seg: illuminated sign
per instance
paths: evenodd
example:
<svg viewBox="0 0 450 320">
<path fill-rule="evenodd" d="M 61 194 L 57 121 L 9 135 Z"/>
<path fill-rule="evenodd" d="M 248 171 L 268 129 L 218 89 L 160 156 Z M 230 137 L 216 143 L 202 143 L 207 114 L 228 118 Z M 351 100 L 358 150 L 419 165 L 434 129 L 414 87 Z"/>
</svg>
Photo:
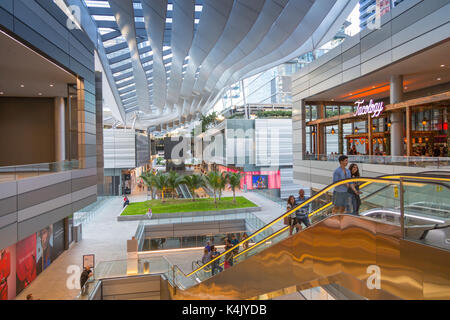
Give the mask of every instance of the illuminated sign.
<svg viewBox="0 0 450 320">
<path fill-rule="evenodd" d="M 359 116 L 368 114 L 372 114 L 372 118 L 375 118 L 379 116 L 384 109 L 384 104 L 385 103 L 381 102 L 374 103 L 372 99 L 371 99 L 368 105 L 363 105 L 365 101 L 364 100 L 355 102 L 355 105 L 357 105 L 357 109 L 355 114 L 353 115 L 355 116 Z"/>
</svg>

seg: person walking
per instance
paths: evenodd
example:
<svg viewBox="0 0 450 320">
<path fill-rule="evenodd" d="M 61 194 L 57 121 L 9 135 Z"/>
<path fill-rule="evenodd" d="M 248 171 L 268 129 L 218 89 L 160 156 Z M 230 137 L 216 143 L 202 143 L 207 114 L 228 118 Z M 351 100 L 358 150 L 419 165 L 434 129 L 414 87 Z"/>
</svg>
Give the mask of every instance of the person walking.
<svg viewBox="0 0 450 320">
<path fill-rule="evenodd" d="M 88 291 L 88 283 L 87 283 L 90 277 L 92 277 L 92 271 L 91 271 L 89 266 L 87 266 L 81 274 L 80 279 L 81 294 L 84 295 L 86 295 Z"/>
<path fill-rule="evenodd" d="M 228 238 L 226 238 L 225 241 L 225 246 L 224 248 L 226 253 L 225 255 L 224 268 L 226 269 L 232 266 L 233 266 L 233 259 L 234 255 L 233 251 L 229 251 L 233 246 Z M 227 252 L 228 251 L 230 252 Z"/>
<path fill-rule="evenodd" d="M 211 252 L 206 249 L 205 247 L 204 252 L 202 259 L 202 264 L 204 265 L 208 263 L 210 260 L 211 262 Z"/>
<path fill-rule="evenodd" d="M 232 234 L 231 241 L 231 243 L 233 247 L 237 245 L 239 242 L 235 235 L 236 234 Z M 233 251 L 234 255 L 238 254 L 239 250 L 239 247 L 236 247 Z"/>
<path fill-rule="evenodd" d="M 332 210 L 333 214 L 344 214 L 349 201 L 349 194 L 348 192 L 349 184 L 344 184 L 338 186 L 334 188 L 333 197 L 333 202 L 334 206 Z M 340 166 L 334 171 L 333 176 L 333 183 L 339 182 L 339 181 L 351 178 L 350 170 L 346 168 L 348 164 L 348 156 L 342 155 L 338 158 Z"/>
<path fill-rule="evenodd" d="M 210 241 L 207 241 L 206 244 L 207 245 L 203 248 L 209 252 L 211 252 L 211 248 L 212 248 L 210 244 Z"/>
<path fill-rule="evenodd" d="M 212 273 L 213 277 L 218 269 L 220 273 L 223 269 L 220 266 L 220 259 L 218 259 L 212 262 Z M 212 246 L 211 247 L 211 260 L 213 260 L 219 256 L 220 254 L 217 250 L 217 249 L 214 245 Z"/>
<path fill-rule="evenodd" d="M 289 234 L 290 235 L 292 235 L 293 231 L 295 225 L 297 225 L 296 212 L 294 211 L 288 216 Z M 296 207 L 296 203 L 295 198 L 292 194 L 291 196 L 289 196 L 287 204 L 287 211 L 289 211 L 295 208 Z"/>
<path fill-rule="evenodd" d="M 349 203 L 351 204 L 352 208 L 353 209 L 347 208 L 347 211 L 353 215 L 359 216 L 359 209 L 361 202 L 360 196 L 361 192 L 359 190 L 359 183 L 350 183 L 349 185 L 348 192 L 350 195 L 350 199 Z M 360 176 L 358 165 L 354 163 L 349 166 L 349 170 L 351 174 L 351 178 L 359 178 Z"/>
<path fill-rule="evenodd" d="M 303 223 L 308 228 L 311 224 L 308 216 L 310 212 L 310 203 L 308 203 L 296 211 L 296 231 L 298 232 L 302 229 L 301 225 L 302 221 Z M 295 206 L 299 206 L 300 205 L 309 199 L 309 197 L 305 197 L 305 192 L 302 188 L 299 191 L 299 196 L 296 200 Z"/>
<path fill-rule="evenodd" d="M 244 250 L 248 249 L 249 245 L 249 241 L 246 242 L 242 245 Z M 248 237 L 247 233 L 244 232 L 244 233 L 241 240 L 243 241 L 247 239 Z"/>
</svg>

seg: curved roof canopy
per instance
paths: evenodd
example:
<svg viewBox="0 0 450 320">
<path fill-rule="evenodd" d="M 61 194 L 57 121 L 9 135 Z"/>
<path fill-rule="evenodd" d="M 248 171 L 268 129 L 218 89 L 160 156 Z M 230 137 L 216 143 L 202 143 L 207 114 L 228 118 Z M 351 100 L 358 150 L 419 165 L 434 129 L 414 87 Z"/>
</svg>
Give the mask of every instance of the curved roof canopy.
<svg viewBox="0 0 450 320">
<path fill-rule="evenodd" d="M 212 107 L 224 88 L 242 79 L 282 63 L 317 48 L 332 39 L 356 4 L 356 0 L 83 0 L 97 26 L 102 46 L 100 58 L 106 70 L 118 104 L 127 121 L 132 120 L 140 129 L 175 122 L 186 122 Z"/>
</svg>

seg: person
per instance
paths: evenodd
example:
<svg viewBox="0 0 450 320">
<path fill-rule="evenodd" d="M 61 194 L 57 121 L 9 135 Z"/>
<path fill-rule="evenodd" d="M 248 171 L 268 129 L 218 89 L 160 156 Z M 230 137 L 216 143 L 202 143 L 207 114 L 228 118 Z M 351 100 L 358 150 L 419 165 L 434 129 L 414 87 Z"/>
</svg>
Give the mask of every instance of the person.
<svg viewBox="0 0 450 320">
<path fill-rule="evenodd" d="M 297 225 L 296 214 L 295 210 L 294 212 L 291 213 L 288 218 L 289 231 L 289 235 L 292 235 L 293 231 L 295 225 Z M 289 211 L 295 208 L 296 207 L 295 198 L 293 195 L 290 195 L 288 199 L 287 206 L 286 210 Z"/>
<path fill-rule="evenodd" d="M 130 204 L 128 203 L 130 203 L 128 198 L 125 194 L 124 201 L 123 207 L 124 207 L 128 205 Z"/>
<path fill-rule="evenodd" d="M 211 248 L 212 248 L 210 244 L 210 241 L 207 241 L 206 244 L 207 245 L 203 248 L 209 252 L 211 252 Z"/>
<path fill-rule="evenodd" d="M 211 252 L 207 249 L 205 247 L 204 252 L 202 259 L 202 264 L 204 265 L 208 263 L 211 259 Z"/>
<path fill-rule="evenodd" d="M 345 212 L 349 199 L 349 194 L 348 192 L 349 184 L 344 184 L 338 186 L 334 188 L 333 197 L 333 202 L 334 206 L 332 210 L 332 214 L 342 214 Z M 338 158 L 340 166 L 333 172 L 333 184 L 342 180 L 349 179 L 351 176 L 350 170 L 346 168 L 348 164 L 348 156 L 342 155 Z"/>
<path fill-rule="evenodd" d="M 360 196 L 361 192 L 359 190 L 359 183 L 350 183 L 349 186 L 348 191 L 350 195 L 350 199 L 349 203 L 352 207 L 352 211 L 348 206 L 347 211 L 353 215 L 359 215 L 359 209 L 361 202 Z M 359 178 L 360 176 L 358 165 L 354 163 L 350 165 L 349 170 L 351 174 L 351 178 Z"/>
<path fill-rule="evenodd" d="M 26 296 L 26 300 L 34 300 L 34 298 L 32 294 L 31 293 Z"/>
<path fill-rule="evenodd" d="M 440 148 L 437 146 L 435 146 L 433 150 L 433 157 L 440 157 L 441 153 Z"/>
<path fill-rule="evenodd" d="M 298 233 L 301 229 L 301 224 L 303 221 L 303 224 L 308 228 L 311 224 L 308 216 L 310 212 L 310 204 L 308 203 L 296 211 L 296 222 L 297 222 L 296 226 L 296 230 Z M 305 197 L 305 192 L 302 188 L 299 191 L 299 196 L 296 200 L 296 201 L 295 205 L 298 206 L 309 199 L 309 197 Z"/>
<path fill-rule="evenodd" d="M 349 155 L 357 155 L 357 153 L 356 146 L 354 145 L 352 145 L 352 147 L 349 152 Z"/>
<path fill-rule="evenodd" d="M 216 273 L 216 270 L 219 270 L 220 273 L 223 270 L 221 266 L 220 268 L 220 259 L 218 259 L 212 262 L 212 273 L 213 277 Z M 211 260 L 212 260 L 218 257 L 220 254 L 217 250 L 217 249 L 214 245 L 212 246 L 211 247 Z"/>
<path fill-rule="evenodd" d="M 232 234 L 231 241 L 231 243 L 233 247 L 237 245 L 239 242 L 235 235 L 236 234 Z M 233 251 L 233 252 L 235 255 L 238 254 L 239 250 L 239 247 L 236 247 Z"/>
<path fill-rule="evenodd" d="M 382 154 L 378 146 L 375 148 L 375 153 L 373 153 L 377 156 L 381 156 Z"/>
<path fill-rule="evenodd" d="M 150 206 L 147 214 L 147 218 L 150 219 L 152 218 L 152 208 L 151 210 Z"/>
<path fill-rule="evenodd" d="M 249 241 L 246 242 L 242 245 L 244 250 L 248 249 L 249 245 Z M 248 237 L 247 233 L 244 232 L 243 237 L 242 235 L 241 241 L 243 241 L 247 239 Z"/>
<path fill-rule="evenodd" d="M 233 246 L 228 238 L 226 238 L 225 241 L 225 245 L 224 249 L 226 253 L 227 250 L 228 252 L 225 255 L 225 262 L 224 266 L 226 270 L 229 267 L 233 266 L 233 259 L 234 255 L 233 251 L 230 251 L 228 250 L 230 250 Z"/>
<path fill-rule="evenodd" d="M 92 271 L 90 270 L 90 266 L 87 266 L 81 274 L 80 279 L 80 284 L 82 292 L 82 295 L 86 295 L 88 291 L 88 285 L 87 283 L 89 279 L 92 275 Z"/>
</svg>

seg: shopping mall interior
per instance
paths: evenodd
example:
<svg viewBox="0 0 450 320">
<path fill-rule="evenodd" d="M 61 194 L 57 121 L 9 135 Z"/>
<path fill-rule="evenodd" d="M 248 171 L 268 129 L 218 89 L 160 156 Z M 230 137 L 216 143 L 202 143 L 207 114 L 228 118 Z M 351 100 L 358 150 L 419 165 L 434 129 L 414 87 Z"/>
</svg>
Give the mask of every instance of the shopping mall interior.
<svg viewBox="0 0 450 320">
<path fill-rule="evenodd" d="M 0 136 L 0 284 L 0 300 L 173 300 L 250 300 L 254 301 L 349 300 L 450 300 L 450 55 L 450 0 L 220 0 L 0 0 Z"/>
</svg>

